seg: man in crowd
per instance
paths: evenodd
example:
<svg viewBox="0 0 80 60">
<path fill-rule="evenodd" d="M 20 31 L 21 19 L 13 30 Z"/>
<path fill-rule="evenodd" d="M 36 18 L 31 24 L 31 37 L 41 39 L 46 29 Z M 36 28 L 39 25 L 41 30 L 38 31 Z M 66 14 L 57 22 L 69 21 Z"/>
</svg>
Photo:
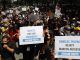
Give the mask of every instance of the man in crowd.
<svg viewBox="0 0 80 60">
<path fill-rule="evenodd" d="M 15 60 L 14 54 L 15 48 L 15 44 L 11 42 L 9 42 L 9 37 L 7 36 L 3 36 L 2 38 L 2 42 L 0 47 L 1 55 L 1 60 Z"/>
</svg>

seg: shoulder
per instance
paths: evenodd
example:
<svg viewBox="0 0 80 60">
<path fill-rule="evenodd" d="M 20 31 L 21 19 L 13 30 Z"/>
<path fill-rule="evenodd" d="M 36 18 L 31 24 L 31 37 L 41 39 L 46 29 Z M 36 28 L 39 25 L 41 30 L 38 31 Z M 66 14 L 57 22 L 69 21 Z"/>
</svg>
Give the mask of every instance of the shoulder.
<svg viewBox="0 0 80 60">
<path fill-rule="evenodd" d="M 17 44 L 14 42 L 9 42 L 8 44 L 12 45 L 13 44 Z"/>
<path fill-rule="evenodd" d="M 14 42 L 10 42 L 9 41 L 8 46 L 14 48 L 16 47 L 16 43 Z"/>
</svg>

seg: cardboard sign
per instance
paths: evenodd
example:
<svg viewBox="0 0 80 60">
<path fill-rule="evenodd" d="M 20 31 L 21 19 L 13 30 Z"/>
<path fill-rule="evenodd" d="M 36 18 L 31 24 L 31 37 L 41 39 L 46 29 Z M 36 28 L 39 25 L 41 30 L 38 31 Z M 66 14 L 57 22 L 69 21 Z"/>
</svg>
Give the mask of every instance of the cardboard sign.
<svg viewBox="0 0 80 60">
<path fill-rule="evenodd" d="M 30 26 L 26 27 L 20 27 L 20 32 L 19 41 L 20 46 L 21 45 L 34 44 L 44 43 L 43 28 L 43 26 Z"/>
<path fill-rule="evenodd" d="M 27 11 L 27 8 L 26 7 L 22 7 L 22 11 Z"/>
<path fill-rule="evenodd" d="M 55 58 L 61 58 L 74 59 L 80 59 L 80 36 L 55 36 Z"/>
</svg>

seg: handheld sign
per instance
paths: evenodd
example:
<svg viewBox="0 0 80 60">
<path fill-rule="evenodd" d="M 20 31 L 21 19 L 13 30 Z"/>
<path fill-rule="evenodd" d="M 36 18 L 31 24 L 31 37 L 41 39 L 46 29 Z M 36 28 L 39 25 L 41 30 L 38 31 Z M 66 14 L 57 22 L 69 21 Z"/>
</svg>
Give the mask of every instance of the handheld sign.
<svg viewBox="0 0 80 60">
<path fill-rule="evenodd" d="M 80 37 L 78 36 L 55 36 L 55 58 L 61 58 L 74 59 L 80 59 Z"/>
<path fill-rule="evenodd" d="M 22 11 L 27 11 L 27 8 L 26 7 L 22 7 Z"/>
<path fill-rule="evenodd" d="M 19 40 L 19 44 L 22 45 L 35 44 L 44 43 L 43 28 L 43 26 L 30 26 L 26 27 L 20 27 L 20 33 Z"/>
</svg>

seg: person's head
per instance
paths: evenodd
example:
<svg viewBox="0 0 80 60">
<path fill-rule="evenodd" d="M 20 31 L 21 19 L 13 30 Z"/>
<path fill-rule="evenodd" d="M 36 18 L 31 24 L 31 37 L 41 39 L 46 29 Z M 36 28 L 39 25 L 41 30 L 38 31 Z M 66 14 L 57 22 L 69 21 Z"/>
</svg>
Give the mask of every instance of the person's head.
<svg viewBox="0 0 80 60">
<path fill-rule="evenodd" d="M 48 33 L 48 26 L 45 26 L 43 27 L 44 33 Z"/>
<path fill-rule="evenodd" d="M 7 36 L 3 36 L 2 39 L 2 43 L 5 44 L 9 42 L 9 37 Z"/>
</svg>

